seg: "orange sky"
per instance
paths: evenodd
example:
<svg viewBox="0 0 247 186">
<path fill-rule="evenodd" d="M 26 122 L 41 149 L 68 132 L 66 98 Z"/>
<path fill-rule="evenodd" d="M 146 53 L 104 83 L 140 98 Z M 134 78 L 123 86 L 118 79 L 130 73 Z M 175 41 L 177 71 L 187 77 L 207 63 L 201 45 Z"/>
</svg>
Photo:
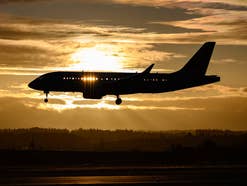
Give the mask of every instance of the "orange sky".
<svg viewBox="0 0 247 186">
<path fill-rule="evenodd" d="M 247 130 L 247 84 L 246 80 L 247 60 L 246 54 L 247 48 L 247 2 L 239 0 L 214 0 L 210 1 L 196 0 L 155 0 L 151 1 L 143 0 L 138 1 L 126 0 L 93 0 L 89 2 L 84 0 L 18 0 L 2 0 L 0 6 L 0 128 L 52 127 L 57 128 L 90 128 L 113 129 L 162 130 L 207 128 Z M 198 48 L 206 41 L 216 41 L 217 43 L 207 74 L 216 74 L 221 76 L 221 82 L 215 84 L 181 91 L 158 94 L 139 94 L 122 96 L 124 102 L 120 107 L 114 104 L 115 97 L 108 96 L 101 100 L 85 100 L 80 93 L 51 93 L 49 104 L 43 104 L 44 95 L 27 87 L 28 83 L 40 74 L 56 70 L 136 71 L 141 71 L 151 63 L 155 63 L 154 72 L 170 72 L 175 71 L 182 67 Z"/>
</svg>

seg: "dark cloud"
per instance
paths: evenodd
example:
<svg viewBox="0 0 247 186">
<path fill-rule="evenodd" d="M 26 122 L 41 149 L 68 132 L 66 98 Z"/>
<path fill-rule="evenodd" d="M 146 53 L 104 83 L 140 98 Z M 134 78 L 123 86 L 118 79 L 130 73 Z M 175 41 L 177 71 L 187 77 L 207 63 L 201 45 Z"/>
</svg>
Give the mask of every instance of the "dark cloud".
<svg viewBox="0 0 247 186">
<path fill-rule="evenodd" d="M 45 32 L 47 33 L 38 32 L 34 32 L 30 30 L 28 32 L 28 30 L 26 31 L 18 30 L 18 28 L 7 28 L 3 26 L 0 25 L 0 31 L 1 39 L 10 39 L 14 40 L 27 39 L 53 39 L 61 37 L 61 38 L 64 37 L 68 36 L 64 33 L 63 34 L 58 32 L 56 33 L 51 33 Z"/>
<path fill-rule="evenodd" d="M 207 8 L 219 9 L 230 10 L 243 11 L 247 11 L 247 6 L 241 5 L 236 5 L 224 3 L 210 2 L 204 2 L 199 4 L 202 5 L 200 6 Z"/>
<path fill-rule="evenodd" d="M 64 53 L 60 53 L 54 50 L 51 49 L 53 48 L 47 49 L 31 45 L 25 45 L 25 41 L 18 45 L 4 45 L 0 44 L 0 56 L 1 60 L 0 62 L 0 66 L 15 67 L 37 67 L 54 66 L 58 64 L 59 62 L 62 67 L 63 61 L 60 59 L 66 58 L 68 54 Z"/>
<path fill-rule="evenodd" d="M 0 3 L 0 4 L 3 3 L 1 4 L 14 3 L 28 3 L 33 2 L 44 1 L 48 1 L 46 0 L 1 0 Z"/>
<path fill-rule="evenodd" d="M 0 7 L 0 11 L 7 13 L 17 16 L 32 17 L 32 18 L 45 19 L 70 20 L 84 22 L 88 22 L 100 25 L 105 25 L 120 26 L 138 28 L 145 28 L 148 32 L 167 33 L 197 32 L 202 30 L 199 29 L 195 29 L 177 28 L 173 26 L 169 25 L 151 24 L 149 23 L 156 22 L 165 21 L 184 20 L 199 17 L 201 15 L 188 13 L 185 9 L 160 7 L 158 8 L 139 5 L 139 6 L 124 4 L 98 3 L 93 2 L 91 3 L 83 1 L 76 0 L 66 1 L 62 0 L 60 1 L 52 1 L 44 3 L 40 2 L 29 4 L 22 4 L 22 7 L 18 4 L 7 4 Z"/>
<path fill-rule="evenodd" d="M 174 0 L 176 1 L 169 1 L 169 3 L 163 5 L 163 6 L 174 7 L 184 8 L 189 10 L 193 12 L 195 10 L 202 9 L 200 10 L 207 9 L 220 9 L 224 10 L 241 11 L 246 11 L 247 9 L 247 4 L 241 3 L 242 2 L 237 2 L 234 0 L 225 2 L 221 1 L 222 2 L 215 0 L 217 1 L 196 1 L 190 0 L 178 1 Z M 152 5 L 151 3 L 150 5 Z"/>
<path fill-rule="evenodd" d="M 90 25 L 84 25 L 76 23 L 69 23 L 62 21 L 43 20 L 30 18 L 24 18 L 13 16 L 0 15 L 0 39 L 9 39 L 18 40 L 23 39 L 21 40 L 27 39 L 32 40 L 30 39 L 36 40 L 40 39 L 41 40 L 58 40 L 85 35 L 103 36 L 105 37 L 111 33 L 100 32 L 95 29 L 90 29 Z"/>
</svg>

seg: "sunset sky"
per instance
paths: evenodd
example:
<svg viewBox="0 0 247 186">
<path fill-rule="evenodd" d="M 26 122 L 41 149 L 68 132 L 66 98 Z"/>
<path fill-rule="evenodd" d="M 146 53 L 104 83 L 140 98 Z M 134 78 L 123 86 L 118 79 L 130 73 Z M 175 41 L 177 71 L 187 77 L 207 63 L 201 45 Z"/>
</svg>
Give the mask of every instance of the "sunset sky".
<svg viewBox="0 0 247 186">
<path fill-rule="evenodd" d="M 72 129 L 79 128 L 153 130 L 196 129 L 220 129 L 247 130 L 247 0 L 116 0 L 0 0 L 0 128 L 16 128 L 39 127 L 64 128 Z M 122 106 L 115 105 L 115 96 L 107 96 L 100 100 L 84 100 L 81 93 L 59 93 L 51 92 L 48 104 L 43 103 L 44 93 L 29 89 L 27 84 L 36 77 L 44 73 L 61 70 L 68 70 L 80 71 L 84 70 L 97 71 L 141 71 L 151 64 L 156 63 L 152 72 L 167 73 L 180 69 L 199 48 L 205 41 L 213 41 L 217 42 L 207 73 L 221 76 L 221 82 L 215 84 L 174 92 L 158 94 L 138 94 L 121 96 L 123 100 Z"/>
</svg>

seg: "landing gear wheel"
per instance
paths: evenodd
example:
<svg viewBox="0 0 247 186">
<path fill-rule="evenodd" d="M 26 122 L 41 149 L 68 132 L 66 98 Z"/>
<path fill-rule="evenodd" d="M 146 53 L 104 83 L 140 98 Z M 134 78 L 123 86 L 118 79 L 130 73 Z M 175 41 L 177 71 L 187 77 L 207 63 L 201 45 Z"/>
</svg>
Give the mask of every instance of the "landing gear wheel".
<svg viewBox="0 0 247 186">
<path fill-rule="evenodd" d="M 49 91 L 44 91 L 44 92 L 46 96 L 46 98 L 44 100 L 45 103 L 49 102 L 48 101 L 48 97 Z"/>
<path fill-rule="evenodd" d="M 118 106 L 119 105 L 122 103 L 122 99 L 121 98 L 117 98 L 115 102 Z"/>
</svg>

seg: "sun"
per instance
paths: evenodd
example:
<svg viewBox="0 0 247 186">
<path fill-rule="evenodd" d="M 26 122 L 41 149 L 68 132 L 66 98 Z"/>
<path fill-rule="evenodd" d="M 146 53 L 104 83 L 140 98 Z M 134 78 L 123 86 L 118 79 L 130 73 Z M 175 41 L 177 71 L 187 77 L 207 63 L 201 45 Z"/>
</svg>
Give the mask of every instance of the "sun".
<svg viewBox="0 0 247 186">
<path fill-rule="evenodd" d="M 72 64 L 72 68 L 81 69 L 87 71 L 118 71 L 122 69 L 123 68 L 122 64 L 123 60 L 123 57 L 119 57 L 121 56 L 115 54 L 115 52 L 110 50 L 106 47 L 99 47 L 95 46 L 97 47 L 87 48 L 83 48 L 76 51 L 71 55 L 71 60 L 76 63 Z"/>
</svg>

